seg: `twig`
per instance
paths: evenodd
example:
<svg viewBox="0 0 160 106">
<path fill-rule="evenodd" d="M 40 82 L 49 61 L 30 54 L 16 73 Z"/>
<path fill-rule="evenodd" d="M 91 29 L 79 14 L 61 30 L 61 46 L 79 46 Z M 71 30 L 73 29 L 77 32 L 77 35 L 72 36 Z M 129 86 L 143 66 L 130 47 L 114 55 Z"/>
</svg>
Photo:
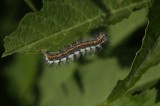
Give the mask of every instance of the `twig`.
<svg viewBox="0 0 160 106">
<path fill-rule="evenodd" d="M 35 6 L 31 0 L 24 0 L 29 7 L 32 11 L 36 12 L 37 10 Z"/>
</svg>

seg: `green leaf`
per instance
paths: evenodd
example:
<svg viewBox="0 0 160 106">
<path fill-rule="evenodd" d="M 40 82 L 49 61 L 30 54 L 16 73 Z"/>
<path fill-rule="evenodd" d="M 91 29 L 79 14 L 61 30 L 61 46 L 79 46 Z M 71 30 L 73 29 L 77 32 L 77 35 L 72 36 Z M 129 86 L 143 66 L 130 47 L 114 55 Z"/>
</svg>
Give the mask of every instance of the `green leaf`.
<svg viewBox="0 0 160 106">
<path fill-rule="evenodd" d="M 76 65 L 74 64 L 70 64 L 66 66 L 64 65 L 63 65 L 60 67 L 47 67 L 49 66 L 44 67 L 43 73 L 41 79 L 38 81 L 40 82 L 39 85 L 41 93 L 41 98 L 40 102 L 44 102 L 52 100 L 54 96 L 59 96 L 54 94 L 56 93 L 55 90 L 64 83 L 71 77 L 72 77 L 74 71 L 76 67 Z"/>
<path fill-rule="evenodd" d="M 47 68 L 43 71 L 46 72 L 42 75 L 42 79 L 40 81 L 40 85 L 41 93 L 42 97 L 40 101 L 40 106 L 88 106 L 92 106 L 102 102 L 111 91 L 115 85 L 117 81 L 118 80 L 124 78 L 128 72 L 126 71 L 129 69 L 124 69 L 122 70 L 118 63 L 116 58 L 99 59 L 94 57 L 92 57 L 88 60 L 93 60 L 91 59 L 97 60 L 85 65 L 80 65 L 77 69 L 75 74 L 72 73 L 74 68 L 69 67 L 71 66 L 66 66 L 65 70 L 64 67 L 60 67 L 59 69 Z M 99 66 L 101 66 L 101 70 L 99 70 Z"/>
<path fill-rule="evenodd" d="M 128 90 L 131 91 L 135 91 L 133 90 L 139 88 L 137 89 L 141 88 L 139 89 L 145 89 L 147 85 L 147 87 L 149 87 L 153 86 L 160 78 L 160 73 L 159 68 L 160 70 L 160 64 L 159 64 L 155 66 L 150 68 L 145 74 L 144 72 L 144 74 L 138 82 L 130 89 Z M 144 86 L 145 83 L 146 86 Z"/>
<path fill-rule="evenodd" d="M 52 105 L 59 106 L 88 106 L 92 106 L 101 102 L 108 96 L 116 84 L 117 80 L 124 78 L 128 73 L 129 68 L 124 68 L 122 69 L 117 60 L 115 57 L 111 58 L 105 58 L 101 59 L 90 56 L 86 56 L 88 57 L 84 57 L 90 62 L 85 64 L 81 65 L 76 68 L 73 64 L 65 66 L 57 67 L 49 68 L 51 67 L 46 67 L 43 72 L 44 72 L 40 81 L 40 87 L 42 99 L 41 97 L 40 101 L 40 105 L 43 106 L 54 106 Z M 124 20 L 119 23 L 118 24 L 109 26 L 109 33 L 111 33 L 112 34 L 111 45 L 115 46 L 117 45 L 139 27 L 146 22 L 146 10 L 144 9 L 137 11 L 132 13 L 129 18 Z M 76 70 L 76 72 L 78 71 L 81 83 L 78 85 L 74 74 Z M 123 31 L 118 35 L 121 29 L 126 29 Z M 136 20 L 138 16 L 139 20 Z M 126 26 L 130 26 L 131 27 L 126 27 Z"/>
<path fill-rule="evenodd" d="M 117 81 L 118 80 L 124 78 L 128 72 L 127 69 L 121 69 L 121 67 L 118 63 L 116 58 L 107 58 L 104 60 L 93 58 L 94 62 L 93 63 L 85 64 L 89 66 L 85 66 L 81 65 L 77 68 L 76 69 L 76 64 L 63 65 L 59 67 L 49 67 L 46 63 L 45 65 L 44 63 L 45 67 L 40 76 L 39 91 L 40 89 L 40 97 L 39 95 L 37 96 L 41 99 L 37 102 L 43 106 L 43 104 L 51 105 L 55 103 L 56 105 L 60 106 L 60 104 L 65 103 L 69 105 L 71 104 L 75 106 L 74 104 L 79 104 L 83 102 L 84 106 L 86 105 L 88 106 L 93 104 L 97 104 L 106 98 L 109 94 L 115 85 Z M 32 104 L 36 101 L 35 98 L 36 94 L 32 92 L 33 88 L 34 87 L 37 80 L 35 74 L 39 69 L 39 67 L 37 71 L 37 60 L 39 57 L 24 55 L 19 55 L 15 57 L 16 60 L 12 62 L 12 65 L 8 65 L 6 70 L 5 70 L 8 77 L 9 83 L 8 87 L 11 92 L 10 94 L 17 100 L 21 102 L 21 104 Z M 118 45 L 118 43 L 131 33 L 145 22 L 145 11 L 147 10 L 138 10 L 140 11 L 133 12 L 128 19 L 126 19 L 115 25 L 113 25 L 109 26 L 110 31 L 109 32 L 113 35 L 111 40 L 114 41 L 114 44 Z M 87 90 L 85 94 L 83 96 L 83 92 L 79 91 L 79 86 L 77 86 L 77 83 L 73 77 L 75 75 L 73 75 L 76 70 L 77 69 L 78 69 L 82 77 L 86 90 Z M 67 84 L 67 87 L 70 91 L 68 96 L 66 98 L 67 92 L 66 94 L 65 87 Z M 122 34 L 118 35 L 117 35 L 121 28 L 126 30 L 120 33 Z M 102 70 L 96 69 L 96 68 L 100 66 L 101 66 Z M 138 22 L 134 20 L 138 17 L 140 17 L 139 18 Z M 109 85 L 109 86 L 105 84 L 106 80 Z M 127 27 L 125 26 L 130 25 L 130 27 L 125 28 Z M 91 82 L 92 79 L 95 83 Z M 101 92 L 97 91 L 101 89 Z M 76 95 L 77 98 L 76 99 L 74 95 Z M 97 96 L 92 96 L 95 94 Z M 133 21 L 135 21 L 134 23 L 133 25 Z M 114 69 L 111 68 L 114 67 Z M 92 70 L 93 67 L 93 72 Z M 110 77 L 113 76 L 115 77 Z"/>
<path fill-rule="evenodd" d="M 160 104 L 160 103 L 155 103 L 156 97 L 156 90 L 154 89 L 150 90 L 148 90 L 139 94 L 133 96 L 128 94 L 129 95 L 125 95 L 112 103 L 106 106 L 159 106 Z"/>
<path fill-rule="evenodd" d="M 72 42 L 76 39 L 82 37 L 82 35 L 87 35 L 86 33 L 90 32 L 91 29 L 96 27 L 100 25 L 106 25 L 105 21 L 113 20 L 115 22 L 122 20 L 125 17 L 130 15 L 132 9 L 134 9 L 138 6 L 142 6 L 147 3 L 147 0 L 122 1 L 112 0 L 113 1 L 107 0 L 100 1 L 82 0 L 78 1 L 72 0 L 44 0 L 43 3 L 43 7 L 40 11 L 31 13 L 25 15 L 18 27 L 17 30 L 8 36 L 5 37 L 4 42 L 5 51 L 2 56 L 6 56 L 16 52 L 23 53 L 34 53 L 44 49 L 55 51 Z M 110 16 L 112 18 L 102 17 L 104 18 L 101 17 L 106 15 L 106 14 Z"/>
<path fill-rule="evenodd" d="M 148 69 L 153 66 L 158 64 L 160 61 L 160 26 L 159 27 L 160 21 L 159 22 L 160 16 L 159 12 L 160 8 L 160 1 L 158 0 L 154 0 L 152 6 L 150 9 L 148 16 L 149 22 L 144 39 L 143 38 L 143 43 L 141 48 L 137 54 L 132 65 L 131 70 L 131 71 L 127 77 L 123 80 L 118 82 L 116 86 L 109 97 L 107 101 L 108 102 L 110 102 L 118 98 L 122 95 L 137 82 L 146 71 Z"/>
<path fill-rule="evenodd" d="M 31 55 L 16 55 L 14 61 L 12 62 L 14 63 L 7 66 L 9 67 L 5 68 L 5 75 L 8 80 L 7 87 L 8 91 L 12 98 L 13 98 L 20 101 L 20 104 L 24 106 L 25 105 L 33 105 L 35 101 L 35 96 L 33 92 L 36 81 L 36 74 L 38 70 L 37 71 L 38 64 L 38 60 L 39 56 Z"/>
<path fill-rule="evenodd" d="M 147 10 L 149 9 L 145 8 L 143 9 L 142 9 L 138 11 L 134 12 L 126 19 L 125 19 L 122 21 L 114 25 L 109 25 L 109 28 L 108 35 L 110 39 L 110 45 L 112 46 L 116 46 L 120 44 L 122 44 L 120 43 L 124 41 L 123 40 L 130 36 L 130 35 L 140 27 L 146 23 L 147 19 Z"/>
</svg>

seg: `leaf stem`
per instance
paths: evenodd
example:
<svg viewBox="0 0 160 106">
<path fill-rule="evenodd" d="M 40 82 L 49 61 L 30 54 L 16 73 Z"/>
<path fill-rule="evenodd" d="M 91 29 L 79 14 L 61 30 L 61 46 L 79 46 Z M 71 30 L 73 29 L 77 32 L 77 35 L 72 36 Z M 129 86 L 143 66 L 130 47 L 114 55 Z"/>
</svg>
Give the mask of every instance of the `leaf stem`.
<svg viewBox="0 0 160 106">
<path fill-rule="evenodd" d="M 31 0 L 24 0 L 25 2 L 29 7 L 32 11 L 36 12 L 37 10 L 37 9 Z"/>
</svg>

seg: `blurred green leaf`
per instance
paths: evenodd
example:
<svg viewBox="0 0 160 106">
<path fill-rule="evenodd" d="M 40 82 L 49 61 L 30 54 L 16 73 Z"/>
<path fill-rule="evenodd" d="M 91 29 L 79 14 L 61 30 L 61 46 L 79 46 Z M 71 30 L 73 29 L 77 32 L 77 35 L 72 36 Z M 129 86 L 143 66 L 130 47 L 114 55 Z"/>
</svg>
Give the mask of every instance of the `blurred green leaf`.
<svg viewBox="0 0 160 106">
<path fill-rule="evenodd" d="M 141 6 L 147 3 L 147 0 L 143 0 L 121 1 L 114 0 L 110 1 L 111 0 L 95 1 L 84 0 L 79 1 L 71 0 L 57 0 L 51 1 L 53 0 L 44 0 L 43 3 L 43 7 L 40 11 L 28 14 L 23 18 L 16 31 L 11 34 L 4 39 L 5 53 L 4 51 L 3 56 L 6 56 L 15 52 L 30 53 L 36 52 L 45 49 L 56 51 L 61 48 L 65 45 L 70 43 L 72 42 L 83 35 L 87 35 L 85 33 L 90 31 L 91 29 L 96 27 L 97 26 L 105 24 L 106 19 L 101 17 L 107 15 L 108 15 L 113 18 L 110 20 L 118 21 L 122 20 L 125 17 L 130 15 L 131 11 L 137 7 L 137 6 Z"/>
<path fill-rule="evenodd" d="M 147 14 L 148 10 L 149 9 L 146 8 L 142 9 L 138 11 L 134 12 L 126 19 L 125 19 L 122 21 L 114 25 L 109 25 L 109 28 L 108 35 L 110 39 L 110 46 L 116 46 L 120 44 L 122 44 L 120 43 L 129 36 L 140 27 L 146 23 L 147 21 Z"/>
<path fill-rule="evenodd" d="M 93 59 L 97 61 L 95 61 L 86 65 L 81 65 L 76 72 L 76 76 L 75 74 L 71 76 L 71 75 L 66 73 L 71 73 L 72 69 L 67 66 L 65 71 L 64 69 L 60 67 L 60 70 L 55 70 L 49 69 L 52 71 L 46 70 L 45 69 L 45 73 L 42 77 L 41 83 L 42 98 L 40 101 L 40 105 L 43 106 L 92 106 L 97 104 L 101 102 L 107 97 L 113 88 L 116 84 L 117 80 L 124 78 L 128 72 L 126 71 L 129 69 L 121 69 L 117 62 L 118 61 L 114 58 L 108 58 L 104 60 L 96 58 Z M 67 78 L 68 74 L 70 77 Z M 111 65 L 108 64 L 113 64 Z M 63 83 L 62 81 L 63 78 Z M 59 84 L 56 83 L 61 83 Z"/>
<path fill-rule="evenodd" d="M 35 100 L 35 96 L 33 92 L 34 88 L 34 87 L 36 76 L 38 66 L 37 62 L 38 58 L 38 56 L 28 55 L 17 55 L 15 58 L 14 63 L 8 66 L 5 70 L 5 74 L 9 81 L 7 87 L 9 91 L 9 92 L 13 98 L 15 98 L 20 101 L 21 105 L 31 105 L 33 104 Z"/>
<path fill-rule="evenodd" d="M 159 106 L 160 104 L 160 103 L 155 103 L 156 97 L 156 90 L 154 89 L 150 90 L 146 90 L 148 91 L 142 92 L 141 94 L 133 95 L 135 96 L 130 95 L 126 95 L 120 98 L 112 103 L 106 106 Z"/>
<path fill-rule="evenodd" d="M 42 76 L 40 80 L 39 85 L 41 93 L 41 99 L 43 99 L 39 101 L 42 102 L 47 102 L 51 100 L 51 102 L 54 96 L 59 96 L 54 94 L 56 93 L 55 90 L 55 89 L 59 88 L 60 85 L 63 85 L 61 84 L 67 81 L 65 80 L 68 80 L 71 76 L 72 78 L 73 73 L 75 69 L 75 64 L 70 64 L 68 65 L 61 65 L 60 67 L 56 66 L 50 67 L 46 66 L 44 69 Z"/>
<path fill-rule="evenodd" d="M 137 54 L 131 68 L 131 71 L 127 77 L 123 80 L 118 82 L 116 86 L 112 92 L 108 99 L 108 103 L 109 102 L 118 98 L 122 95 L 137 82 L 146 71 L 148 69 L 153 66 L 158 64 L 160 61 L 160 26 L 159 27 L 160 21 L 159 22 L 160 16 L 159 12 L 160 8 L 160 1 L 158 0 L 154 0 L 156 1 L 153 1 L 152 7 L 151 7 L 148 15 L 149 21 L 148 27 L 146 31 L 145 37 L 144 37 L 142 46 L 140 50 Z"/>
</svg>

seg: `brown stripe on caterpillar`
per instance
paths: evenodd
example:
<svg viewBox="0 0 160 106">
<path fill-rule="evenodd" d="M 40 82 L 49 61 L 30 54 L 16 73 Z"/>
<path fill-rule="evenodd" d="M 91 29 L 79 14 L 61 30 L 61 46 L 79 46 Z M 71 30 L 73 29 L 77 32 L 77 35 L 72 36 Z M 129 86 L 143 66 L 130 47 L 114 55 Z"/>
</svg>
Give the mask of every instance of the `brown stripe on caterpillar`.
<svg viewBox="0 0 160 106">
<path fill-rule="evenodd" d="M 97 49 L 102 49 L 102 44 L 106 43 L 107 39 L 108 38 L 104 35 L 106 34 L 102 32 L 97 36 L 96 36 L 88 41 L 80 42 L 75 42 L 77 43 L 67 48 L 64 49 L 66 50 L 61 51 L 58 53 L 54 53 L 47 51 L 44 53 L 45 57 L 45 59 L 48 63 L 49 64 L 54 64 L 56 65 L 62 62 L 64 62 L 64 63 L 69 60 L 75 60 L 75 58 L 79 58 L 82 54 L 84 56 L 86 54 L 91 53 L 95 53 Z"/>
</svg>

